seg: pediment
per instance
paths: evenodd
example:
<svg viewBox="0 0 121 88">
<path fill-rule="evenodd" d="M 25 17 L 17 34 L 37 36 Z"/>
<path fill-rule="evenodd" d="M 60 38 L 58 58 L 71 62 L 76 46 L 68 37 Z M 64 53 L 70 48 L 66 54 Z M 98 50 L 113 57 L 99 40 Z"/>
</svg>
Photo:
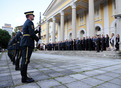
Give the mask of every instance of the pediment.
<svg viewBox="0 0 121 88">
<path fill-rule="evenodd" d="M 52 0 L 52 1 L 46 10 L 44 14 L 44 15 L 49 12 L 56 8 L 58 7 L 56 6 L 58 6 L 66 0 Z"/>
</svg>

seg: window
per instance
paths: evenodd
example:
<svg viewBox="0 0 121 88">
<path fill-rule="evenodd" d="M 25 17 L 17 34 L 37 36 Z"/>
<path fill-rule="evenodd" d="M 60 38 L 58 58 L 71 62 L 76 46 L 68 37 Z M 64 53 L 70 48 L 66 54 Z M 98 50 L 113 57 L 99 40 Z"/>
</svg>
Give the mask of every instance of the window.
<svg viewBox="0 0 121 88">
<path fill-rule="evenodd" d="M 98 20 L 101 18 L 100 13 L 101 15 L 100 9 L 100 5 L 96 7 L 95 12 L 95 19 Z"/>
<path fill-rule="evenodd" d="M 114 0 L 114 10 L 116 10 L 116 0 Z"/>
<path fill-rule="evenodd" d="M 112 0 L 113 10 L 113 15 L 117 14 L 116 13 L 116 0 Z"/>
<path fill-rule="evenodd" d="M 79 15 L 79 25 L 84 25 L 85 23 L 85 16 L 84 11 L 83 13 Z"/>
</svg>

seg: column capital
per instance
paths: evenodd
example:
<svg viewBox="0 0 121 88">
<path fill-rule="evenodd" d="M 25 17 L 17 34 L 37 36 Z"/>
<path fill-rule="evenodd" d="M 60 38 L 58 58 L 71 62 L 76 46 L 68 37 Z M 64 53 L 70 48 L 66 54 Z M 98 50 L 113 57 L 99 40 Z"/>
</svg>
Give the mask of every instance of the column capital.
<svg viewBox="0 0 121 88">
<path fill-rule="evenodd" d="M 63 15 L 64 15 L 64 11 L 61 11 L 60 14 Z"/>
<path fill-rule="evenodd" d="M 73 10 L 74 9 L 76 8 L 76 3 L 74 1 L 71 6 Z"/>
</svg>

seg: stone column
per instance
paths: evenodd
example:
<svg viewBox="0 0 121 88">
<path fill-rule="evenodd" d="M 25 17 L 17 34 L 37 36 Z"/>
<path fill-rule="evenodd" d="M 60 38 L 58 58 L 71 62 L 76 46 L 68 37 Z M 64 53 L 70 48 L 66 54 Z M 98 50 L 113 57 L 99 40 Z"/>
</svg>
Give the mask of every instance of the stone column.
<svg viewBox="0 0 121 88">
<path fill-rule="evenodd" d="M 47 23 L 46 35 L 46 44 L 50 43 L 49 42 L 49 22 L 47 20 L 46 24 Z"/>
<path fill-rule="evenodd" d="M 62 11 L 61 14 L 61 20 L 60 18 L 61 26 L 61 41 L 64 41 L 64 11 Z"/>
<path fill-rule="evenodd" d="M 120 50 L 121 51 L 121 0 L 116 0 L 116 15 L 118 15 L 117 19 L 116 23 L 117 21 L 117 29 L 115 29 L 119 32 L 118 33 L 116 33 L 120 35 L 120 40 L 119 44 Z"/>
<path fill-rule="evenodd" d="M 95 36 L 95 18 L 94 15 L 95 17 L 94 10 L 94 0 L 89 0 L 89 35 L 90 37 Z"/>
<path fill-rule="evenodd" d="M 52 31 L 52 43 L 55 43 L 55 17 L 53 17 L 52 21 L 53 19 Z"/>
<path fill-rule="evenodd" d="M 73 3 L 72 6 L 72 39 L 76 39 L 77 34 L 76 33 L 76 24 L 77 26 L 76 22 L 77 24 L 76 19 L 76 3 Z"/>
</svg>

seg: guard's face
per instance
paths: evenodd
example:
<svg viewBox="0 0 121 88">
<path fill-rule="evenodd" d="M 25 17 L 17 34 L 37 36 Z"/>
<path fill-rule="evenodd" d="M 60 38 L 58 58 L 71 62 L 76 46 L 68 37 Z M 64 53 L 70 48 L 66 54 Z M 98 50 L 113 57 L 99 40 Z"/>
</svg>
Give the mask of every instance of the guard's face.
<svg viewBox="0 0 121 88">
<path fill-rule="evenodd" d="M 34 20 L 34 15 L 30 15 L 31 20 Z"/>
</svg>

